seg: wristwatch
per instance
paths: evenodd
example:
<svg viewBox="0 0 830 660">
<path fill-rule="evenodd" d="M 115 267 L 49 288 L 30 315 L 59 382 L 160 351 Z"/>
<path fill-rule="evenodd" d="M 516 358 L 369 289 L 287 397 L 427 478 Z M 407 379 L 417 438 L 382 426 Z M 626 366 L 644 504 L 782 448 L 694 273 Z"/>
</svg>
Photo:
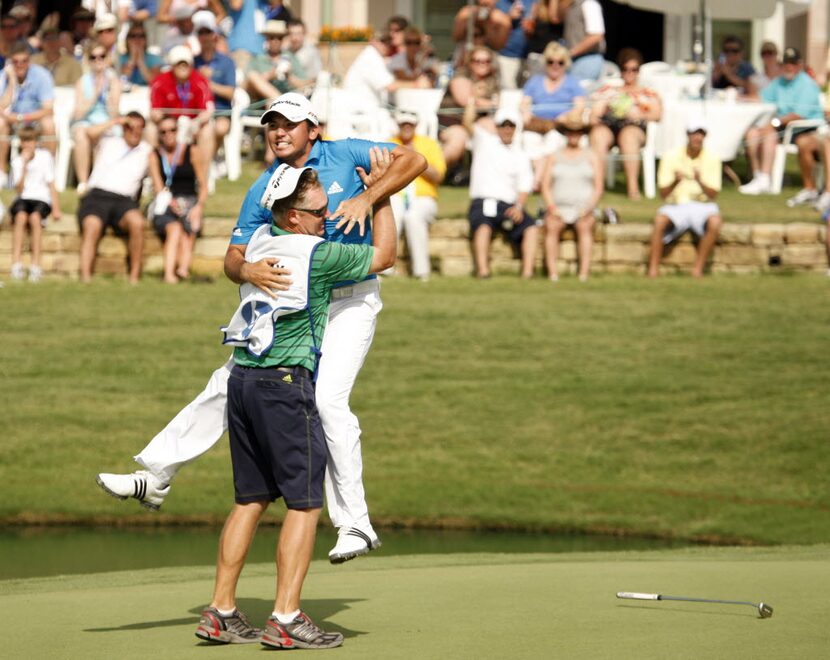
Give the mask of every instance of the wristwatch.
<svg viewBox="0 0 830 660">
<path fill-rule="evenodd" d="M 20 113 L 19 112 L 16 116 L 17 123 L 18 122 L 23 122 L 24 115 Z"/>
</svg>

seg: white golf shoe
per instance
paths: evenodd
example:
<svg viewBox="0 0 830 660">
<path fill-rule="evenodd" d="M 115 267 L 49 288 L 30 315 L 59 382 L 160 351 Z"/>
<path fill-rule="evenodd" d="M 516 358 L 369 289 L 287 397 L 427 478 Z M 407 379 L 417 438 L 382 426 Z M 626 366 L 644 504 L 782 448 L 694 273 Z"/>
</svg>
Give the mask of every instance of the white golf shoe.
<svg viewBox="0 0 830 660">
<path fill-rule="evenodd" d="M 739 186 L 739 192 L 748 195 L 754 195 L 767 194 L 771 192 L 771 185 L 769 176 L 761 173 L 758 173 L 749 183 Z"/>
<path fill-rule="evenodd" d="M 132 497 L 139 500 L 141 505 L 152 510 L 158 510 L 170 490 L 170 485 L 164 483 L 149 471 L 142 470 L 127 474 L 119 474 L 101 473 L 97 475 L 96 482 L 107 494 L 122 500 Z"/>
<path fill-rule="evenodd" d="M 345 562 L 365 554 L 381 546 L 381 541 L 376 535 L 373 537 L 366 533 L 356 528 L 344 528 L 339 531 L 336 545 L 329 553 L 329 561 L 333 564 L 337 564 Z"/>
<path fill-rule="evenodd" d="M 786 205 L 791 208 L 800 205 L 813 204 L 819 200 L 819 194 L 816 190 L 804 188 L 797 193 L 797 194 L 786 201 Z"/>
</svg>

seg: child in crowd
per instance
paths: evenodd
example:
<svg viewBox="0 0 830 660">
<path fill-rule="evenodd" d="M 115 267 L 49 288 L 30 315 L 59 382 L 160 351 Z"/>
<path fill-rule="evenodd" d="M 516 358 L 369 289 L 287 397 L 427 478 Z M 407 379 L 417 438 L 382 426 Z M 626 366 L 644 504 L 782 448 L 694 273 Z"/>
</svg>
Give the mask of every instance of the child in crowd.
<svg viewBox="0 0 830 660">
<path fill-rule="evenodd" d="M 31 258 L 29 270 L 29 281 L 36 282 L 41 279 L 42 273 L 40 262 L 42 228 L 50 214 L 56 219 L 60 219 L 59 199 L 54 184 L 55 166 L 52 154 L 46 149 L 38 146 L 39 131 L 31 127 L 25 127 L 19 131 L 20 153 L 11 161 L 12 183 L 18 195 L 11 206 L 10 213 L 13 229 L 13 249 L 11 275 L 13 279 L 20 280 L 24 278 L 24 268 L 21 261 L 24 235 L 27 227 L 30 231 L 30 242 Z"/>
</svg>

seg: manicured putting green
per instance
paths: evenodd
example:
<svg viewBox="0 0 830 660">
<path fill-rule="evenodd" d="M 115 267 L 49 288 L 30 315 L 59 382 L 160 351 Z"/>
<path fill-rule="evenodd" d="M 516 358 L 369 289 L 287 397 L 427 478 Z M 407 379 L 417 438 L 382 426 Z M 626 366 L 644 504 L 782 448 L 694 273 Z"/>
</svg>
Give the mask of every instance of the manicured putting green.
<svg viewBox="0 0 830 660">
<path fill-rule="evenodd" d="M 337 567 L 315 561 L 306 584 L 306 611 L 326 626 L 345 633 L 344 647 L 326 652 L 337 658 L 810 658 L 825 657 L 830 644 L 829 546 L 767 549 L 694 549 L 642 552 L 519 555 L 475 554 L 382 557 L 380 553 Z M 211 592 L 213 567 L 193 567 L 0 582 L 0 612 L 9 626 L 1 655 L 8 658 L 237 658 L 264 652 L 259 645 L 204 648 L 193 635 L 199 611 Z M 773 618 L 761 620 L 749 607 L 667 602 L 645 603 L 618 601 L 614 595 L 619 589 L 768 602 L 776 608 Z M 240 606 L 257 622 L 270 612 L 273 583 L 272 566 L 260 563 L 246 568 L 240 587 Z"/>
</svg>

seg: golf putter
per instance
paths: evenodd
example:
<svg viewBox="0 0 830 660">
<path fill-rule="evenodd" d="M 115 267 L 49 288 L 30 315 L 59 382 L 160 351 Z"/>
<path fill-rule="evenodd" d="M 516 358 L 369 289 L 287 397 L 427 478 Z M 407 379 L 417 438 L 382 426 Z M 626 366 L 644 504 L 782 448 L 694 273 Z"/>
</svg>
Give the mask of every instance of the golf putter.
<svg viewBox="0 0 830 660">
<path fill-rule="evenodd" d="M 740 601 L 709 599 L 671 596 L 661 594 L 630 592 L 617 592 L 616 596 L 620 599 L 647 600 L 653 600 L 657 601 L 664 600 L 690 602 L 697 602 L 749 606 L 756 610 L 761 618 L 772 618 L 773 610 L 772 606 L 763 602 L 756 603 L 745 601 Z"/>
</svg>

